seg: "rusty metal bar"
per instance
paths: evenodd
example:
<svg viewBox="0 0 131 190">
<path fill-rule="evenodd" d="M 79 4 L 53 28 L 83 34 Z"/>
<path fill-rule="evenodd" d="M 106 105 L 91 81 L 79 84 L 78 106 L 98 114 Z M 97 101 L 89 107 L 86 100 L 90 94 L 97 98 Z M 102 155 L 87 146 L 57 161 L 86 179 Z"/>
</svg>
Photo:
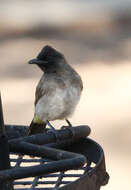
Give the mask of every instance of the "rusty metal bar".
<svg viewBox="0 0 131 190">
<path fill-rule="evenodd" d="M 89 135 L 90 131 L 89 126 L 77 126 L 79 127 L 74 127 L 71 131 L 67 129 L 61 130 L 57 130 L 57 134 L 58 139 L 56 139 L 56 135 L 49 131 L 47 133 L 34 135 L 28 137 L 24 137 L 18 138 L 20 133 L 14 135 L 15 139 L 10 139 L 9 141 L 10 151 L 24 154 L 29 155 L 44 157 L 44 159 L 42 158 L 38 161 L 38 159 L 34 159 L 34 163 L 35 162 L 39 161 L 40 165 L 34 166 L 13 168 L 9 170 L 0 171 L 0 175 L 1 179 L 20 179 L 24 177 L 39 176 L 32 181 L 17 181 L 13 183 L 16 185 L 23 185 L 33 184 L 30 188 L 17 188 L 14 190 L 51 190 L 52 188 L 45 188 L 35 187 L 40 184 L 55 184 L 54 188 L 62 190 L 73 190 L 71 189 L 79 190 L 80 188 L 84 190 L 88 189 L 91 190 L 99 190 L 101 186 L 107 184 L 109 176 L 106 172 L 105 167 L 104 154 L 102 148 L 96 143 L 90 139 L 85 138 Z M 63 172 L 63 171 L 80 167 L 86 162 L 86 158 L 88 159 L 85 167 L 79 168 L 85 173 L 81 174 L 67 174 Z M 55 181 L 51 180 L 45 182 L 39 181 L 39 177 L 44 179 L 53 176 L 57 176 L 58 179 Z M 72 182 L 70 180 L 66 182 L 61 180 L 61 179 L 65 177 L 79 177 L 78 179 Z M 14 130 L 14 128 L 20 128 L 16 131 L 22 130 L 22 135 L 27 128 L 23 126 L 11 126 L 11 129 Z M 92 162 L 96 164 L 94 167 L 90 167 Z M 52 174 L 52 172 L 59 172 L 59 174 Z M 62 187 L 58 187 L 62 184 L 65 185 Z M 45 160 L 47 164 L 42 164 Z M 73 133 L 73 139 L 72 136 L 72 130 L 74 130 Z M 15 162 L 16 162 L 16 159 L 11 159 Z M 10 126 L 6 125 L 6 129 Z M 24 159 L 25 161 L 30 162 L 26 159 Z M 10 138 L 10 133 L 8 133 L 9 137 Z M 63 150 L 57 150 L 65 148 Z M 12 131 L 11 134 L 12 137 Z"/>
<path fill-rule="evenodd" d="M 0 95 L 0 136 L 6 136 L 5 128 L 4 124 L 3 111 L 2 105 L 1 94 Z"/>
<path fill-rule="evenodd" d="M 83 170 L 82 174 L 77 175 L 75 174 L 63 174 L 63 177 L 80 177 L 76 180 L 74 181 L 70 180 L 66 182 L 68 182 L 66 185 L 62 180 L 62 183 L 60 181 L 60 184 L 65 184 L 63 187 L 55 187 L 55 189 L 66 190 L 73 190 L 73 189 L 77 190 L 81 189 L 84 190 L 88 189 L 89 190 L 99 190 L 101 186 L 107 184 L 109 177 L 107 173 L 106 172 L 105 167 L 104 154 L 102 148 L 94 141 L 88 138 L 84 138 L 86 139 L 82 139 L 76 143 L 73 143 L 71 146 L 64 148 L 65 150 L 72 151 L 77 153 L 81 153 L 86 156 L 89 160 L 87 160 L 88 166 L 92 163 L 92 162 L 96 164 L 95 166 L 89 168 L 89 170 L 87 170 L 86 166 L 79 169 L 82 170 Z M 52 181 L 46 181 L 45 184 L 57 184 L 60 176 L 60 172 L 59 174 L 56 174 L 40 175 L 41 176 L 39 177 L 43 179 L 43 182 L 39 181 L 38 184 L 44 184 L 44 178 L 57 177 L 56 183 Z M 44 186 L 42 187 L 44 188 L 38 188 L 36 187 L 32 190 L 48 190 L 53 188 L 47 188 Z M 27 181 L 25 182 L 21 182 L 21 184 L 31 184 L 31 181 Z M 23 190 L 30 190 L 30 188 L 23 188 Z M 20 184 L 20 182 L 15 182 L 15 184 Z M 21 189 L 17 189 L 15 190 L 19 190 Z"/>
<path fill-rule="evenodd" d="M 7 170 L 0 171 L 0 179 L 3 180 L 11 180 L 29 177 L 32 177 L 44 174 L 61 171 L 78 168 L 83 166 L 86 162 L 86 160 L 85 156 L 78 154 L 70 152 L 60 150 L 52 148 L 40 146 L 41 145 L 35 145 L 30 143 L 24 142 L 20 142 L 19 145 L 19 153 L 23 152 L 24 154 L 31 155 L 39 156 L 44 157 L 51 158 L 59 161 L 56 161 L 50 162 L 44 165 L 41 164 L 36 166 L 25 167 L 19 168 L 15 168 Z M 14 146 L 10 149 L 17 151 L 18 146 L 17 145 L 16 150 Z M 32 153 L 33 151 L 33 155 Z"/>
<path fill-rule="evenodd" d="M 18 188 L 14 190 L 53 190 L 53 188 L 43 188 L 45 189 L 41 188 L 32 188 L 34 189 L 26 188 Z M 54 190 L 56 190 L 55 188 Z"/>
<path fill-rule="evenodd" d="M 31 166 L 34 168 L 26 167 L 25 173 L 29 171 L 28 176 L 32 176 L 30 172 L 30 168 L 36 176 L 41 176 L 44 180 L 44 177 L 57 176 L 58 178 L 56 182 L 50 181 L 45 182 L 47 184 L 56 184 L 55 189 L 68 190 L 74 189 L 76 190 L 81 188 L 84 190 L 88 189 L 91 190 L 98 190 L 101 186 L 107 184 L 109 176 L 106 172 L 105 167 L 104 154 L 102 148 L 96 143 L 90 139 L 85 138 L 90 132 L 89 126 L 79 126 L 77 127 L 73 127 L 74 133 L 74 138 L 72 138 L 72 131 L 66 129 L 57 131 L 59 140 L 57 140 L 55 135 L 51 132 L 49 133 L 33 135 L 29 137 L 25 137 L 9 140 L 10 147 L 10 151 L 12 151 L 36 156 L 40 156 L 44 157 L 43 161 L 50 160 L 59 160 L 57 161 L 49 161 L 44 165 L 43 164 L 36 166 Z M 81 175 L 79 174 L 77 175 L 60 173 L 58 174 L 50 174 L 51 172 L 62 171 L 69 169 L 68 166 L 71 161 L 74 165 L 74 158 L 78 158 L 79 155 L 87 158 L 87 166 L 81 168 L 85 174 Z M 48 190 L 53 188 L 37 188 L 36 185 L 43 184 L 45 183 L 40 181 L 38 181 L 38 177 L 37 178 L 32 185 L 31 190 Z M 69 181 L 65 182 L 61 181 L 61 178 L 66 176 L 71 177 L 80 177 L 75 182 Z M 63 149 L 67 151 L 75 152 L 75 156 L 71 157 L 71 159 L 69 155 L 71 153 L 67 152 L 66 156 L 63 155 L 63 158 L 58 156 L 64 153 L 65 154 L 65 151 L 56 149 L 56 148 Z M 11 177 L 17 177 L 13 175 L 14 171 L 21 176 L 21 172 L 19 166 L 18 168 L 13 168 L 9 175 L 11 174 Z M 21 182 L 16 181 L 15 184 L 31 184 L 31 181 Z M 92 168 L 90 166 L 92 162 L 97 165 Z M 65 184 L 63 187 L 59 187 L 62 183 Z M 28 190 L 31 188 L 23 188 L 23 190 Z M 46 168 L 42 166 L 46 166 L 45 165 L 50 166 Z M 55 170 L 54 166 L 59 168 Z M 79 159 L 76 159 L 79 164 Z M 40 162 L 38 163 L 42 162 L 42 157 Z M 37 159 L 33 160 L 37 162 Z M 7 172 L 6 176 L 8 174 L 8 170 Z M 76 156 L 78 153 L 78 157 Z M 39 146 L 44 145 L 45 146 Z M 23 170 L 22 173 L 23 176 Z"/>
<path fill-rule="evenodd" d="M 52 132 L 50 130 L 47 132 L 42 134 L 38 134 L 30 136 L 18 138 L 9 140 L 9 144 L 11 145 L 12 144 L 16 144 L 17 147 L 17 143 L 18 143 L 22 141 L 27 142 L 34 144 L 42 145 L 45 144 L 57 142 L 61 142 L 60 143 L 64 141 L 64 140 L 68 140 L 70 139 L 74 141 L 76 141 L 80 139 L 80 138 L 84 138 L 88 136 L 89 136 L 90 132 L 91 132 L 90 128 L 86 125 L 80 125 L 82 126 L 78 126 L 72 127 L 71 131 L 69 128 L 61 130 L 56 130 L 57 135 L 57 139 L 56 140 L 56 135 Z M 73 134 L 73 139 L 72 136 L 72 132 Z"/>
<path fill-rule="evenodd" d="M 1 94 L 0 97 L 0 170 L 2 170 L 9 169 L 10 167 L 9 152 L 8 140 L 6 136 L 6 133 L 4 124 L 3 113 L 2 105 Z M 6 181 L 0 180 L 0 190 L 12 190 L 13 188 L 12 183 L 11 181 L 7 181 L 6 179 Z"/>
</svg>

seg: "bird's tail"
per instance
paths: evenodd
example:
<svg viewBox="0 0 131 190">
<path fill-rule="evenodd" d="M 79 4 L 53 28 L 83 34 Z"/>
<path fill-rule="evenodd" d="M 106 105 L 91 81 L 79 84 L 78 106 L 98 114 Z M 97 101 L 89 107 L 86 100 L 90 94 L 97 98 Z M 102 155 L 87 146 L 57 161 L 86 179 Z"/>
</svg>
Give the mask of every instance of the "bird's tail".
<svg viewBox="0 0 131 190">
<path fill-rule="evenodd" d="M 46 124 L 45 122 L 41 123 L 35 123 L 34 120 L 35 119 L 33 119 L 30 125 L 27 129 L 26 132 L 26 136 L 33 135 L 34 134 L 41 133 L 45 132 Z"/>
</svg>

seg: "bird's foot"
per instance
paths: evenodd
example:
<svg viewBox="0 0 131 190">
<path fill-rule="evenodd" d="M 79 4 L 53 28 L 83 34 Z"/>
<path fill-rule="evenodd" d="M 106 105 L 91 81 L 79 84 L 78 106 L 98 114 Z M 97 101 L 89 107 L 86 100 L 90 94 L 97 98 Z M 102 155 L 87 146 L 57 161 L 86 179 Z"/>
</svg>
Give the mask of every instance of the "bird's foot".
<svg viewBox="0 0 131 190">
<path fill-rule="evenodd" d="M 73 129 L 73 127 L 71 123 L 68 119 L 65 119 L 66 123 L 67 121 L 68 126 L 62 126 L 61 129 L 66 129 L 70 130 L 72 134 L 72 139 L 75 135 Z"/>
<path fill-rule="evenodd" d="M 56 130 L 55 129 L 48 120 L 46 120 L 46 124 L 51 128 L 47 131 L 47 133 L 51 133 L 50 132 L 54 134 L 57 142 L 59 138 L 58 139 L 58 134 Z"/>
</svg>

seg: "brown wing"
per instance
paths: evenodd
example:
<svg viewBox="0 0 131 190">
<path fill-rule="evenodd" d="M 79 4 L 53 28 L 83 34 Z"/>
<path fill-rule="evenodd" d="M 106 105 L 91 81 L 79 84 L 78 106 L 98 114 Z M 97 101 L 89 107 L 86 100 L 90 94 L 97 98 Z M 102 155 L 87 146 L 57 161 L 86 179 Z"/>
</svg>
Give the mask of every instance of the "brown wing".
<svg viewBox="0 0 131 190">
<path fill-rule="evenodd" d="M 55 89 L 59 87 L 60 88 L 65 88 L 65 84 L 63 80 L 62 81 L 60 77 L 53 76 L 52 74 L 52 77 L 48 76 L 49 77 L 45 76 L 47 77 L 42 76 L 42 77 L 38 84 L 36 88 L 35 97 L 35 105 L 36 105 L 40 98 L 46 94 L 50 94 L 51 95 L 55 90 Z"/>
<path fill-rule="evenodd" d="M 80 84 L 81 92 L 83 89 L 83 83 L 80 77 Z"/>
<path fill-rule="evenodd" d="M 43 84 L 43 79 L 42 77 L 38 84 L 36 88 L 35 97 L 35 105 L 36 105 L 39 99 L 44 95 Z"/>
</svg>

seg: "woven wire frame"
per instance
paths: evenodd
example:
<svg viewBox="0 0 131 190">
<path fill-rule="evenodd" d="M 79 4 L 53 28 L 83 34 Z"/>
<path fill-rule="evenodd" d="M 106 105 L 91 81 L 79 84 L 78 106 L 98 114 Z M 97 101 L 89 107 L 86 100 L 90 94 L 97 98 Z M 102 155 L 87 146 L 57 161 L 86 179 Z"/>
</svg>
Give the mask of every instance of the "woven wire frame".
<svg viewBox="0 0 131 190">
<path fill-rule="evenodd" d="M 13 184 L 15 190 L 49 190 L 57 188 L 55 187 L 60 187 L 67 184 L 72 182 L 76 180 L 82 176 L 86 171 L 91 169 L 90 164 L 92 163 L 88 163 L 88 166 L 87 164 L 83 167 L 79 169 L 75 170 L 70 170 L 61 172 L 53 173 L 46 175 L 39 176 L 15 180 Z M 28 156 L 24 156 L 20 159 L 19 160 L 19 155 L 11 153 L 10 156 L 11 166 L 14 167 L 30 166 L 33 165 L 45 164 L 52 161 L 47 159 L 35 157 L 33 158 Z"/>
</svg>

